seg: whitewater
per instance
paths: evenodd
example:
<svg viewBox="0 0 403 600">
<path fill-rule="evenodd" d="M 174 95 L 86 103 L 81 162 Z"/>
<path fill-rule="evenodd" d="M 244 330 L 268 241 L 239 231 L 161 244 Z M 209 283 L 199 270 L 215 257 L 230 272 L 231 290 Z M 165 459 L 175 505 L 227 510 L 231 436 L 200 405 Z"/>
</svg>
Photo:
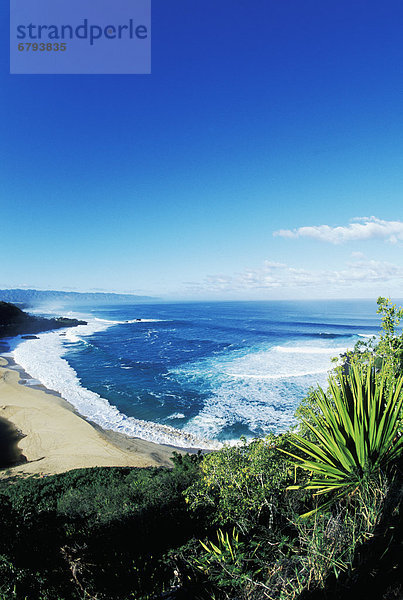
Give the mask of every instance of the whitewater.
<svg viewBox="0 0 403 600">
<path fill-rule="evenodd" d="M 242 435 L 251 438 L 287 430 L 296 423 L 294 415 L 296 408 L 309 389 L 318 385 L 325 386 L 333 358 L 353 347 L 356 341 L 375 334 L 378 326 L 370 304 L 338 301 L 330 303 L 205 303 L 94 307 L 85 313 L 78 310 L 59 313 L 86 319 L 87 325 L 39 334 L 36 339 L 14 338 L 10 354 L 32 379 L 29 383 L 41 383 L 70 402 L 80 414 L 101 427 L 150 441 L 185 448 L 218 448 L 224 443 L 236 443 Z"/>
</svg>

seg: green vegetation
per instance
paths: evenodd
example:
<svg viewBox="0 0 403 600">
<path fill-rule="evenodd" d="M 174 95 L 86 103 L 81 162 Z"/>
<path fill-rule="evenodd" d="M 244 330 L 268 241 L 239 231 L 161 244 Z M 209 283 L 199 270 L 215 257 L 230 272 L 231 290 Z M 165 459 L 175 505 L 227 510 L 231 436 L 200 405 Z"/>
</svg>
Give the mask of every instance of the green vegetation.
<svg viewBox="0 0 403 600">
<path fill-rule="evenodd" d="M 235 525 L 240 532 L 245 533 L 260 523 L 273 526 L 278 513 L 281 494 L 292 481 L 293 471 L 286 459 L 279 455 L 278 448 L 291 448 L 288 436 L 271 436 L 256 440 L 247 445 L 245 439 L 240 447 L 226 447 L 219 451 L 207 455 L 201 463 L 199 476 L 186 493 L 186 499 L 193 511 L 201 506 L 211 511 L 211 522 L 218 525 Z"/>
<path fill-rule="evenodd" d="M 403 308 L 398 308 L 387 298 L 380 297 L 377 302 L 378 306 L 377 313 L 382 315 L 382 333 L 378 345 L 376 349 L 376 353 L 378 360 L 382 360 L 387 368 L 390 376 L 395 376 L 403 370 L 403 333 L 397 336 L 396 330 L 403 316 Z"/>
<path fill-rule="evenodd" d="M 200 460 L 198 455 L 180 456 L 173 456 L 173 470 L 163 469 L 98 468 L 77 470 L 53 477 L 18 479 L 0 484 L 2 535 L 0 541 L 0 591 L 10 597 L 48 600 L 93 598 L 151 598 L 153 594 L 168 586 L 173 572 L 164 562 L 163 558 L 167 551 L 184 544 L 197 528 L 193 516 L 187 509 L 182 493 L 195 478 Z"/>
<path fill-rule="evenodd" d="M 341 356 L 343 366 L 348 369 L 349 365 L 356 363 L 363 365 L 368 363 L 370 358 L 373 360 L 378 371 L 386 375 L 387 382 L 393 382 L 394 378 L 403 372 L 403 332 L 397 333 L 397 329 L 403 316 L 403 308 L 393 304 L 389 298 L 379 297 L 377 301 L 378 308 L 376 313 L 381 315 L 381 320 L 382 328 L 377 342 L 375 336 L 366 341 L 358 341 L 353 351 L 348 352 Z"/>
<path fill-rule="evenodd" d="M 316 444 L 298 434 L 292 434 L 292 444 L 309 457 L 303 458 L 293 455 L 300 467 L 315 475 L 304 487 L 315 490 L 320 494 L 336 491 L 336 499 L 350 493 L 358 487 L 369 485 L 399 459 L 403 450 L 403 437 L 399 437 L 400 423 L 399 418 L 403 401 L 403 376 L 399 377 L 394 385 L 387 385 L 387 375 L 385 370 L 381 370 L 378 378 L 371 359 L 365 367 L 354 362 L 347 376 L 339 368 L 337 375 L 329 378 L 329 391 L 327 395 L 320 387 L 315 393 L 316 411 L 307 407 L 304 422 L 316 439 Z M 302 486 L 292 486 L 296 489 Z"/>
<path fill-rule="evenodd" d="M 23 311 L 18 307 L 10 303 L 0 301 L 0 337 L 9 337 L 24 334 L 33 334 L 45 331 L 67 327 L 73 327 L 79 325 L 88 324 L 84 321 L 62 317 L 49 319 L 30 315 Z"/>
<path fill-rule="evenodd" d="M 312 390 L 298 410 L 300 425 L 296 431 L 230 447 L 204 455 L 173 455 L 173 469 L 96 468 L 79 470 L 47 478 L 8 479 L 0 483 L 0 600 L 105 600 L 113 598 L 119 600 L 303 600 L 364 598 L 378 600 L 393 600 L 401 597 L 401 550 L 403 542 L 402 404 L 403 400 L 402 335 L 397 330 L 403 311 L 384 298 L 378 299 L 378 311 L 382 316 L 382 331 L 379 338 L 357 346 L 331 374 L 328 390 Z"/>
</svg>

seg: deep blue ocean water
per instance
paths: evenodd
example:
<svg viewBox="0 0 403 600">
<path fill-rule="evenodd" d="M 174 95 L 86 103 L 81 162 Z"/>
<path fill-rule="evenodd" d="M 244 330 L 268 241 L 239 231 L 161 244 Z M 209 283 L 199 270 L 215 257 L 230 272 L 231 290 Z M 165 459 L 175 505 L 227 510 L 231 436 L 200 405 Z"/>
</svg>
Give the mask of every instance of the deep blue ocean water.
<svg viewBox="0 0 403 600">
<path fill-rule="evenodd" d="M 88 319 L 88 325 L 61 332 L 41 333 L 40 340 L 22 340 L 14 350 L 15 359 L 36 379 L 58 391 L 78 408 L 80 412 L 103 426 L 147 439 L 187 446 L 203 445 L 200 440 L 233 441 L 244 435 L 248 438 L 285 430 L 293 424 L 295 409 L 310 387 L 325 384 L 332 357 L 354 346 L 354 342 L 379 332 L 379 317 L 376 313 L 376 301 L 215 302 L 164 304 L 149 304 L 68 308 L 58 314 L 78 314 Z"/>
</svg>

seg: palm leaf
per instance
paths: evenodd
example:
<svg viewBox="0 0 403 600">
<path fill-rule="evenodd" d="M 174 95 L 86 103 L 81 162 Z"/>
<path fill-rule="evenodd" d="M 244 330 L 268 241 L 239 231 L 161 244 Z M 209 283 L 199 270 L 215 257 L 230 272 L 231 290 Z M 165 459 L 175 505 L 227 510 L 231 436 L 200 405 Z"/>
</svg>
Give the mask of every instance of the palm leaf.
<svg viewBox="0 0 403 600">
<path fill-rule="evenodd" d="M 399 433 L 400 419 L 403 403 L 403 376 L 398 379 L 392 389 L 388 390 L 386 372 L 377 374 L 374 365 L 371 363 L 365 367 L 354 363 L 348 375 L 344 375 L 340 369 L 330 380 L 327 394 L 319 387 L 315 393 L 315 400 L 318 413 L 308 409 L 303 423 L 313 434 L 315 441 L 294 433 L 291 442 L 298 451 L 302 452 L 302 457 L 282 450 L 295 460 L 295 465 L 312 473 L 313 477 L 307 484 L 292 486 L 288 489 L 315 489 L 317 495 L 337 491 L 337 497 L 350 492 L 365 479 L 372 477 L 378 470 L 386 468 L 403 453 L 403 438 Z"/>
</svg>

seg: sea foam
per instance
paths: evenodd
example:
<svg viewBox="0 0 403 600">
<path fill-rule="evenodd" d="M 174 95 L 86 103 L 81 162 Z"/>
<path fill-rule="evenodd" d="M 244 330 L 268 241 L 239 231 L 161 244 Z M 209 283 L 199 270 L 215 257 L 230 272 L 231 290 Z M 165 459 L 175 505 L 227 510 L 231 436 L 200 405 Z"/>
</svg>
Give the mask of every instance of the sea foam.
<svg viewBox="0 0 403 600">
<path fill-rule="evenodd" d="M 64 357 L 66 353 L 65 343 L 86 343 L 86 337 L 120 322 L 109 322 L 94 319 L 87 324 L 64 330 L 53 331 L 41 334 L 35 339 L 23 340 L 19 337 L 14 339 L 12 346 L 12 355 L 15 361 L 33 378 L 38 380 L 49 389 L 57 392 L 74 406 L 80 414 L 105 429 L 110 429 L 133 437 L 137 437 L 148 441 L 186 448 L 203 448 L 214 449 L 221 445 L 217 442 L 204 439 L 189 432 L 179 430 L 169 426 L 129 417 L 122 413 L 106 399 L 82 386 L 77 374 Z"/>
<path fill-rule="evenodd" d="M 117 325 L 155 323 L 163 319 L 132 319 L 128 321 L 91 318 L 87 325 L 39 334 L 38 339 L 28 340 L 16 339 L 13 352 L 14 359 L 34 378 L 42 382 L 47 388 L 57 391 L 77 409 L 79 413 L 106 429 L 110 429 L 147 440 L 187 448 L 218 448 L 221 444 L 217 438 L 234 443 L 239 437 L 238 425 L 248 428 L 248 437 L 286 430 L 295 423 L 294 414 L 299 403 L 311 386 L 325 385 L 328 373 L 332 366 L 331 358 L 347 350 L 354 342 L 353 336 L 347 336 L 349 345 L 341 346 L 341 339 L 336 343 L 327 339 L 277 345 L 260 344 L 252 347 L 228 349 L 210 355 L 206 358 L 182 363 L 179 367 L 169 368 L 166 377 L 178 383 L 181 390 L 194 389 L 203 394 L 203 401 L 196 415 L 186 419 L 185 414 L 174 409 L 165 419 L 179 420 L 184 424 L 181 429 L 127 416 L 105 398 L 83 386 L 76 372 L 68 362 L 68 351 L 71 347 L 79 349 L 90 343 L 88 337 Z M 154 328 L 142 332 L 148 345 L 160 342 L 152 336 L 158 331 Z M 120 367 L 128 371 L 133 368 L 130 364 L 124 364 Z M 87 319 L 86 315 L 77 315 L 81 318 Z"/>
<path fill-rule="evenodd" d="M 184 428 L 189 433 L 215 438 L 223 434 L 229 427 L 242 424 L 258 435 L 262 435 L 272 432 L 278 433 L 288 429 L 296 423 L 294 413 L 301 399 L 313 385 L 325 386 L 329 371 L 332 367 L 331 358 L 347 350 L 348 346 L 330 346 L 325 342 L 321 345 L 308 343 L 303 345 L 263 346 L 252 349 L 231 352 L 225 356 L 221 355 L 198 361 L 173 371 L 174 375 L 199 387 L 206 390 L 207 397 L 199 414 L 190 419 Z"/>
</svg>

